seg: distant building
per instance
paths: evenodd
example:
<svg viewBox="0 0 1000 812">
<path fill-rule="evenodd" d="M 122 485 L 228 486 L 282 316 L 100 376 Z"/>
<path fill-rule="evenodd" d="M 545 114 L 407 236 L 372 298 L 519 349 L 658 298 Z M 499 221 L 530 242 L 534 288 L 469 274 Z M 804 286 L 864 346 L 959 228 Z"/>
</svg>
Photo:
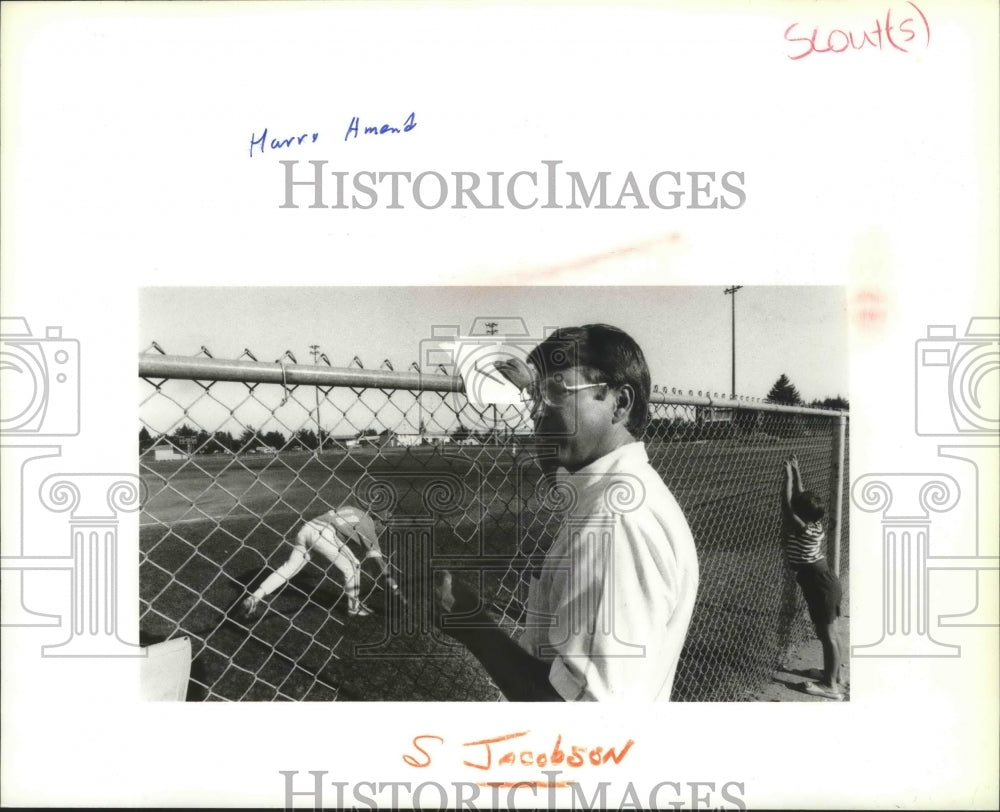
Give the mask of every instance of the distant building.
<svg viewBox="0 0 1000 812">
<path fill-rule="evenodd" d="M 421 434 L 412 433 L 400 434 L 388 428 L 376 435 L 370 434 L 361 435 L 351 441 L 347 441 L 347 447 L 359 446 L 381 448 L 409 447 L 420 445 L 423 438 Z"/>
<path fill-rule="evenodd" d="M 420 434 L 409 433 L 405 434 L 394 434 L 393 439 L 393 445 L 403 447 L 408 447 L 419 446 L 421 443 L 423 438 Z"/>
<path fill-rule="evenodd" d="M 696 407 L 697 418 L 698 422 L 715 424 L 720 423 L 731 423 L 734 419 L 734 410 L 729 408 L 723 409 L 711 407 Z"/>
<path fill-rule="evenodd" d="M 162 436 L 156 438 L 150 449 L 145 452 L 147 454 L 152 451 L 153 459 L 157 461 L 170 460 L 178 460 L 187 459 L 190 455 L 187 451 L 179 447 L 173 440 L 163 434 Z"/>
</svg>

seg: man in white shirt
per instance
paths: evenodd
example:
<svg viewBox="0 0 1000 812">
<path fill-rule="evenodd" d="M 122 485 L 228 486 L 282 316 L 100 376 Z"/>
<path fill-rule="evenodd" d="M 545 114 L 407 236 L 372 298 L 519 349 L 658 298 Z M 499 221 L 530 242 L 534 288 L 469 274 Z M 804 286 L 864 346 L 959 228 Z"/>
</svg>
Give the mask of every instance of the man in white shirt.
<svg viewBox="0 0 1000 812">
<path fill-rule="evenodd" d="M 445 571 L 436 578 L 437 607 L 443 630 L 464 644 L 482 663 L 509 700 L 668 700 L 695 602 L 698 580 L 698 565 L 692 534 L 676 501 L 648 461 L 643 443 L 637 440 L 647 422 L 650 378 L 642 350 L 624 331 L 602 324 L 557 330 L 530 353 L 527 368 L 512 361 L 497 364 L 499 370 L 523 389 L 532 410 L 536 439 L 554 448 L 557 483 L 569 492 L 573 505 L 529 590 L 525 631 L 516 644 L 479 607 L 479 598 Z"/>
</svg>

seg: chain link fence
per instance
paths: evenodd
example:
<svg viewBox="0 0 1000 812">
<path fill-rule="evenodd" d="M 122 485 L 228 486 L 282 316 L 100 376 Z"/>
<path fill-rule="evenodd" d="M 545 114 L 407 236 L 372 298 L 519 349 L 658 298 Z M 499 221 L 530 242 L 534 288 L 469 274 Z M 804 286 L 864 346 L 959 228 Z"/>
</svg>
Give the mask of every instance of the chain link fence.
<svg viewBox="0 0 1000 812">
<path fill-rule="evenodd" d="M 445 567 L 479 590 L 502 625 L 515 634 L 523 620 L 528 568 L 544 554 L 566 510 L 540 475 L 522 406 L 473 406 L 464 394 L 462 380 L 439 370 L 427 375 L 415 364 L 399 372 L 388 362 L 368 370 L 357 357 L 347 368 L 298 364 L 291 353 L 272 363 L 262 363 L 247 350 L 238 360 L 216 360 L 206 348 L 195 358 L 166 355 L 156 343 L 140 357 L 140 471 L 147 489 L 140 527 L 140 632 L 143 645 L 185 635 L 193 642 L 189 700 L 496 700 L 499 692 L 473 657 L 434 627 L 429 616 L 434 572 Z M 674 700 L 735 701 L 750 699 L 773 672 L 785 650 L 809 629 L 804 604 L 783 563 L 779 538 L 779 490 L 782 461 L 792 452 L 798 454 L 806 486 L 825 495 L 830 507 L 830 549 L 843 572 L 848 566 L 847 520 L 838 521 L 846 479 L 846 414 L 654 390 L 645 441 L 651 462 L 679 501 L 694 533 L 701 573 L 698 600 L 674 685 Z M 361 564 L 361 600 L 374 612 L 365 618 L 350 615 L 341 572 L 317 556 L 269 598 L 261 616 L 245 621 L 234 608 L 289 556 L 294 535 L 304 521 L 346 504 L 362 508 L 377 518 L 380 546 L 404 599 L 387 593 L 379 562 L 356 555 Z"/>
</svg>

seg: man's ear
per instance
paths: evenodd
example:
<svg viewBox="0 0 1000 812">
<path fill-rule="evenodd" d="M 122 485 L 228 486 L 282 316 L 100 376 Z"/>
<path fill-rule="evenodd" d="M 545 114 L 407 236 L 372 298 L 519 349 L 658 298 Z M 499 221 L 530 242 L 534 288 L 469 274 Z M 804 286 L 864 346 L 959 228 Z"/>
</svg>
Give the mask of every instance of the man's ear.
<svg viewBox="0 0 1000 812">
<path fill-rule="evenodd" d="M 614 391 L 615 395 L 615 406 L 613 416 L 613 422 L 627 422 L 635 402 L 635 396 L 633 387 L 629 384 L 625 384 Z"/>
</svg>

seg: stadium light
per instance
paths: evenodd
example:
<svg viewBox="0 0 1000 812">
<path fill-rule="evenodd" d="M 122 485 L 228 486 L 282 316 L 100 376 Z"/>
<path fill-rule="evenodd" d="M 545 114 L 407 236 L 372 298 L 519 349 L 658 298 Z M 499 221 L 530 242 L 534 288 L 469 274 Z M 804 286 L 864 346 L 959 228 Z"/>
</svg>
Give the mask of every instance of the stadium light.
<svg viewBox="0 0 1000 812">
<path fill-rule="evenodd" d="M 731 381 L 731 398 L 736 399 L 735 368 L 735 293 L 743 287 L 741 286 L 733 286 L 724 290 L 724 295 L 732 295 L 732 349 L 731 372 L 732 376 Z"/>
</svg>

